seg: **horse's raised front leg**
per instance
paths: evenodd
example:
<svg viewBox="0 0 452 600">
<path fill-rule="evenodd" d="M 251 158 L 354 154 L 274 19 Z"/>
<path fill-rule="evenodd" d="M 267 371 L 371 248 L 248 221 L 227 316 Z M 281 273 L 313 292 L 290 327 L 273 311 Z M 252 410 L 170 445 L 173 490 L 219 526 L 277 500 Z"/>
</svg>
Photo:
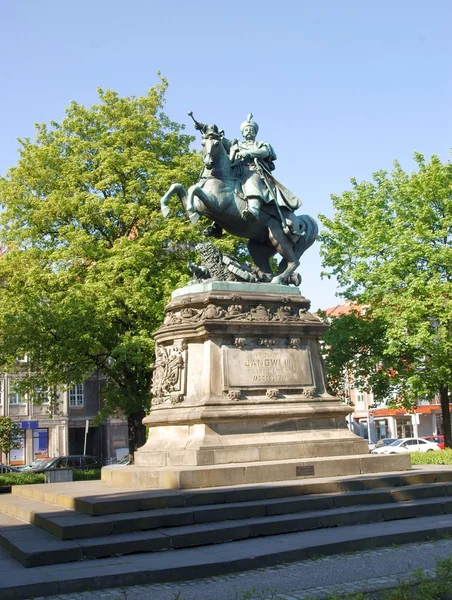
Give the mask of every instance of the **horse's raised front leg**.
<svg viewBox="0 0 452 600">
<path fill-rule="evenodd" d="M 186 202 L 187 196 L 187 192 L 182 184 L 174 183 L 176 184 L 172 184 L 167 192 L 161 199 L 160 203 L 161 211 L 164 217 L 168 217 L 170 213 L 170 209 L 168 205 L 171 198 L 175 195 L 177 195 L 181 202 L 186 212 L 187 210 Z"/>
<path fill-rule="evenodd" d="M 195 221 L 190 217 L 191 222 L 194 223 L 199 219 L 199 214 L 205 213 L 203 212 L 201 204 L 207 209 L 207 211 L 216 214 L 219 210 L 219 206 L 216 198 L 206 193 L 201 187 L 195 185 L 189 188 L 187 198 L 187 212 L 195 217 Z M 197 198 L 198 202 L 195 202 Z"/>
<path fill-rule="evenodd" d="M 273 219 L 269 225 L 269 237 L 272 244 L 276 250 L 282 257 L 285 262 L 286 267 L 281 273 L 272 279 L 272 283 L 283 284 L 287 284 L 290 282 L 296 283 L 292 277 L 292 276 L 300 263 L 296 255 L 293 250 L 292 242 L 284 232 L 279 222 Z"/>
</svg>

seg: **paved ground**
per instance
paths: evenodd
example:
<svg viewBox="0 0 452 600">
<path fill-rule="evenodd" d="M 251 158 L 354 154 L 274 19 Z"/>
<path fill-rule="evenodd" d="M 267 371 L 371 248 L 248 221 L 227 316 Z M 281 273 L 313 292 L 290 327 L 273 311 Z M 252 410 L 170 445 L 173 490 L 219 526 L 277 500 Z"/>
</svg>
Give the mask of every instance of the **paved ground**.
<svg viewBox="0 0 452 600">
<path fill-rule="evenodd" d="M 242 573 L 199 580 L 166 584 L 142 585 L 47 597 L 44 600 L 304 600 L 316 598 L 325 598 L 332 593 L 363 592 L 372 591 L 395 587 L 399 582 L 408 578 L 413 570 L 421 568 L 431 573 L 437 561 L 452 555 L 452 540 L 445 539 L 440 541 L 419 543 L 362 552 L 347 555 L 326 557 L 249 571 Z"/>
</svg>

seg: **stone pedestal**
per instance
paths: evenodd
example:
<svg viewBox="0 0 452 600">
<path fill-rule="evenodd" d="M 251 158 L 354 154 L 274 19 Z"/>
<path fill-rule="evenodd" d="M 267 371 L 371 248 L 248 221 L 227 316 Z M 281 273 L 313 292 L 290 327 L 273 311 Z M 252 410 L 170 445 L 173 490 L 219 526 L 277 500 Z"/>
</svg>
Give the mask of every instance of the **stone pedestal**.
<svg viewBox="0 0 452 600">
<path fill-rule="evenodd" d="M 276 285 L 211 282 L 177 290 L 167 308 L 164 324 L 155 334 L 156 348 L 152 410 L 144 422 L 149 429 L 148 442 L 136 453 L 135 464 L 139 466 L 199 466 L 270 461 L 286 459 L 321 457 L 368 453 L 368 443 L 348 430 L 344 418 L 351 410 L 326 392 L 324 371 L 318 340 L 326 325 L 309 312 L 310 303 L 296 288 Z"/>
<path fill-rule="evenodd" d="M 326 391 L 324 368 L 318 341 L 326 326 L 309 311 L 310 303 L 296 288 L 281 285 L 210 282 L 176 290 L 166 310 L 164 324 L 155 332 L 156 353 L 151 413 L 143 420 L 149 431 L 147 443 L 135 453 L 135 466 L 122 469 L 103 469 L 102 477 L 108 484 L 125 486 L 193 488 L 252 483 L 319 476 L 346 475 L 408 469 L 410 464 L 409 456 L 393 457 L 369 455 L 367 442 L 347 429 L 345 417 L 352 410 Z"/>
<path fill-rule="evenodd" d="M 144 421 L 149 430 L 147 443 L 135 453 L 135 466 L 102 469 L 102 479 L 111 486 L 166 488 L 195 488 L 271 482 L 312 477 L 350 475 L 410 469 L 410 458 L 403 455 L 397 457 L 369 455 L 367 442 L 349 431 L 344 418 L 351 410 L 326 391 L 324 366 L 320 352 L 319 338 L 326 325 L 309 312 L 310 303 L 296 288 L 276 285 L 211 282 L 176 290 L 166 312 L 164 323 L 155 333 L 156 347 L 152 409 Z"/>
</svg>

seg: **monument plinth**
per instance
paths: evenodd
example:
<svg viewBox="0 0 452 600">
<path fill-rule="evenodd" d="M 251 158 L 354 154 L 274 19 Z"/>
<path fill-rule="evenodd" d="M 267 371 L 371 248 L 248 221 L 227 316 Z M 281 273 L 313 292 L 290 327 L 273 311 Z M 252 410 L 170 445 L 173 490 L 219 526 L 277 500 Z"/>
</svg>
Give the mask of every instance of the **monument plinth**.
<svg viewBox="0 0 452 600">
<path fill-rule="evenodd" d="M 326 325 L 309 312 L 310 302 L 302 296 L 297 288 L 277 285 L 212 282 L 193 286 L 177 291 L 167 308 L 163 326 L 155 333 L 156 347 L 152 409 L 144 421 L 149 430 L 148 442 L 135 455 L 135 464 L 141 466 L 170 466 L 207 465 L 353 454 L 368 452 L 367 443 L 346 428 L 345 415 L 351 410 L 326 392 L 319 340 Z"/>
<path fill-rule="evenodd" d="M 135 453 L 135 465 L 126 471 L 117 469 L 104 470 L 103 478 L 112 484 L 151 487 L 203 487 L 293 479 L 316 476 L 343 475 L 409 468 L 409 457 L 403 456 L 397 458 L 369 455 L 367 442 L 347 429 L 345 418 L 352 409 L 327 392 L 319 339 L 326 326 L 319 318 L 309 312 L 310 302 L 300 294 L 298 288 L 273 284 L 252 284 L 228 282 L 208 282 L 176 290 L 166 309 L 164 323 L 155 333 L 156 355 L 151 413 L 143 421 L 149 430 L 147 443 Z"/>
</svg>

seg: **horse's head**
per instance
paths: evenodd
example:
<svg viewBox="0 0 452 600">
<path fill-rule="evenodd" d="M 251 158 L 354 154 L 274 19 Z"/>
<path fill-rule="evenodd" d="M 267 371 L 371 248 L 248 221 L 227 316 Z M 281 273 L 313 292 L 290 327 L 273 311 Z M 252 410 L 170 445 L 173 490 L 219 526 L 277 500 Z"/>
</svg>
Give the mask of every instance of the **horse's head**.
<svg viewBox="0 0 452 600">
<path fill-rule="evenodd" d="M 202 144 L 204 151 L 203 163 L 206 169 L 211 170 L 216 162 L 220 148 L 222 148 L 221 140 L 223 135 L 223 133 L 219 131 L 217 125 L 209 125 L 204 129 Z"/>
</svg>

